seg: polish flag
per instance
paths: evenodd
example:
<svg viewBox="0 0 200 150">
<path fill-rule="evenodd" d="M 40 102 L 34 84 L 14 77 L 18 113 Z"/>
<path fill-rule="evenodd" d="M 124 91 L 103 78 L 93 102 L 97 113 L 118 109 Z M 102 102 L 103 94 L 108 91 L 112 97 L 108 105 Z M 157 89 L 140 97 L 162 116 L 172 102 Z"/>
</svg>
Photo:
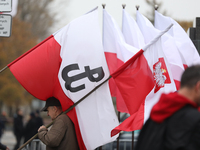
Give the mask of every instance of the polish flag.
<svg viewBox="0 0 200 150">
<path fill-rule="evenodd" d="M 148 44 L 136 54 L 115 72 L 111 75 L 114 79 L 125 101 L 127 101 L 132 107 L 130 111 L 131 116 L 124 121 L 119 126 L 112 130 L 111 135 L 114 135 L 120 132 L 121 130 L 126 131 L 132 131 L 140 129 L 149 116 L 152 106 L 158 101 L 161 94 L 170 92 L 176 90 L 176 89 L 167 60 L 164 55 L 161 41 L 160 37 L 167 31 L 169 30 L 169 28 L 159 34 L 155 39 Z"/>
<path fill-rule="evenodd" d="M 185 68 L 187 68 L 189 66 L 196 64 L 200 64 L 200 58 L 198 52 L 193 43 L 187 34 L 184 30 L 176 21 L 169 17 L 164 16 L 157 11 L 155 11 L 155 27 L 160 30 L 164 30 L 163 29 L 170 24 L 174 24 L 172 28 L 168 32 L 173 38 L 180 54 L 181 56 L 184 67 Z"/>
<path fill-rule="evenodd" d="M 109 13 L 104 9 L 103 10 L 103 45 L 106 58 L 110 73 L 113 73 L 118 68 L 122 65 L 135 54 L 138 52 L 138 51 L 139 50 L 132 46 L 127 44 L 124 39 L 123 35 L 119 27 L 115 21 Z M 124 112 L 129 113 L 129 112 L 125 103 L 113 80 L 114 79 L 110 79 L 109 82 L 110 87 L 112 96 L 117 98 L 117 110 L 121 112 Z"/>
<path fill-rule="evenodd" d="M 34 96 L 41 100 L 45 100 L 49 97 L 53 96 L 60 100 L 64 112 L 66 110 L 72 105 L 83 97 L 97 86 L 109 78 L 109 71 L 106 62 L 103 49 L 98 19 L 98 9 L 95 9 L 90 12 L 78 18 L 67 25 L 14 61 L 8 65 L 11 71 L 24 88 Z M 72 110 L 68 114 L 70 118 L 74 123 L 80 149 L 86 149 L 90 150 L 115 140 L 118 136 L 112 137 L 110 135 L 111 130 L 119 124 L 114 109 L 109 89 L 108 82 L 106 82 L 81 102 Z"/>
<path fill-rule="evenodd" d="M 123 8 L 123 13 L 122 28 L 122 32 L 124 36 L 126 43 L 139 49 L 140 49 L 145 46 L 145 43 L 144 38 L 137 24 L 137 23 L 129 13 L 124 9 Z"/>
<path fill-rule="evenodd" d="M 177 90 L 179 89 L 181 76 L 184 70 L 184 68 L 182 60 L 179 52 L 174 41 L 174 38 L 167 33 L 161 37 L 161 38 L 163 49 L 163 51 L 169 63 L 173 78 L 176 85 Z M 157 35 L 160 33 L 160 30 L 157 29 L 156 29 L 148 19 L 137 11 L 137 16 L 136 14 L 137 19 L 137 23 L 144 37 L 146 44 Z M 165 28 L 161 29 L 162 30 L 164 30 L 167 26 Z M 169 23 L 168 26 L 170 25 Z"/>
</svg>

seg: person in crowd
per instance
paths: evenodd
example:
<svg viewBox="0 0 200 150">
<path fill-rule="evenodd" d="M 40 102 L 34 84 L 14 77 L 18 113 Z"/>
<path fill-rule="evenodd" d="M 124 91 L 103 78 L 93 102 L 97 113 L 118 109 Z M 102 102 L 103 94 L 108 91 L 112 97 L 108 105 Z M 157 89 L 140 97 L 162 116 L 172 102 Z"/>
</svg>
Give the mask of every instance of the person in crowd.
<svg viewBox="0 0 200 150">
<path fill-rule="evenodd" d="M 6 113 L 3 111 L 0 116 L 0 140 L 1 142 L 1 138 L 5 130 L 6 124 L 7 122 Z"/>
<path fill-rule="evenodd" d="M 2 120 L 0 118 L 0 142 L 2 137 L 5 127 L 5 126 Z"/>
<path fill-rule="evenodd" d="M 36 119 L 35 117 L 36 121 L 36 129 L 37 129 L 35 133 L 36 135 L 38 132 L 39 127 L 43 125 L 43 120 L 41 116 L 40 117 L 40 112 L 41 111 L 37 110 L 35 112 Z M 40 143 L 38 142 L 36 142 L 36 148 L 37 150 L 41 150 L 42 149 Z M 39 139 L 37 135 L 36 139 Z"/>
<path fill-rule="evenodd" d="M 180 88 L 177 92 L 174 92 L 166 94 L 162 94 L 158 102 L 153 107 L 150 114 L 150 118 L 146 122 L 141 131 L 139 135 L 135 150 L 179 150 L 200 150 L 200 113 L 198 110 L 198 106 L 200 106 L 200 65 L 195 65 L 187 68 L 182 75 L 181 79 Z"/>
<path fill-rule="evenodd" d="M 8 122 L 7 115 L 5 111 L 2 111 L 1 115 L 0 116 L 1 121 L 2 120 L 4 125 Z"/>
<path fill-rule="evenodd" d="M 14 123 L 13 127 L 14 129 L 14 134 L 16 138 L 16 144 L 14 148 L 14 150 L 17 150 L 19 148 L 21 140 L 22 137 L 24 132 L 23 117 L 23 113 L 21 109 L 17 109 L 16 114 L 14 117 Z"/>
<path fill-rule="evenodd" d="M 36 110 L 35 115 L 36 119 L 35 117 L 36 121 L 36 129 L 38 129 L 40 129 L 38 128 L 44 124 L 43 121 L 42 117 L 40 115 L 40 111 L 38 110 Z M 35 135 L 37 132 L 37 130 L 36 131 Z"/>
<path fill-rule="evenodd" d="M 38 136 L 41 141 L 46 145 L 46 150 L 78 150 L 79 148 L 78 144 L 74 127 L 73 123 L 70 119 L 66 114 L 63 114 L 62 108 L 60 103 L 59 100 L 54 97 L 51 97 L 46 100 L 46 102 L 45 107 L 41 110 L 43 111 L 47 111 L 47 115 L 51 117 L 51 118 L 54 122 L 50 130 L 48 130 L 45 126 L 41 126 L 38 130 Z"/>
<path fill-rule="evenodd" d="M 0 150 L 10 150 L 7 146 L 2 144 L 1 142 L 0 144 Z"/>
<path fill-rule="evenodd" d="M 29 119 L 26 125 L 25 124 L 24 135 L 24 144 L 26 142 L 35 135 L 38 128 L 37 128 L 36 124 L 36 120 L 35 113 L 33 112 L 31 112 L 29 116 Z"/>
</svg>

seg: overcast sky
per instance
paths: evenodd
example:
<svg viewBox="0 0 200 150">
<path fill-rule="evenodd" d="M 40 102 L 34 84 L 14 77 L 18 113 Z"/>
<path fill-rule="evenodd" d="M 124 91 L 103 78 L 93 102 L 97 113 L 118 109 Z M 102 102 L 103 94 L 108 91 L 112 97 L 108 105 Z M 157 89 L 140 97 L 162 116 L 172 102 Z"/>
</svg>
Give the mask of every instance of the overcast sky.
<svg viewBox="0 0 200 150">
<path fill-rule="evenodd" d="M 152 9 L 146 4 L 145 0 L 69 0 L 68 4 L 67 5 L 62 7 L 63 9 L 64 10 L 58 12 L 58 14 L 63 17 L 62 18 L 63 20 L 58 23 L 58 25 L 52 30 L 57 30 L 71 21 L 84 14 L 97 6 L 98 6 L 99 10 L 100 25 L 102 22 L 102 4 L 106 4 L 106 9 L 113 17 L 117 22 L 119 26 L 121 26 L 122 14 L 122 4 L 126 4 L 126 11 L 132 15 L 134 19 L 134 17 L 136 10 L 135 6 L 137 5 L 141 6 L 139 10 L 142 14 L 146 15 Z M 179 20 L 183 20 L 194 21 L 196 17 L 200 17 L 200 0 L 157 0 L 158 2 L 162 2 L 162 6 L 160 7 L 158 11 L 162 13 L 164 11 L 166 11 L 168 16 L 172 17 L 174 19 Z M 57 4 L 58 5 L 63 4 L 58 2 L 63 0 L 56 0 Z"/>
</svg>

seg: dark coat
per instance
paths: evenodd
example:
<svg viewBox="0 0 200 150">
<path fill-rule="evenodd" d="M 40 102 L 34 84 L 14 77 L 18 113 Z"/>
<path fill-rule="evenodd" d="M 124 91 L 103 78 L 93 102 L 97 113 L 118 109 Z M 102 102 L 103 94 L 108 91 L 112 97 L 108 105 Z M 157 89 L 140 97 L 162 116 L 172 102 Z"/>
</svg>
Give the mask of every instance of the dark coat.
<svg viewBox="0 0 200 150">
<path fill-rule="evenodd" d="M 35 118 L 31 118 L 27 123 L 25 127 L 24 134 L 24 143 L 34 136 L 35 135 L 37 130 L 36 123 L 36 119 Z"/>
<path fill-rule="evenodd" d="M 0 149 L 5 150 L 6 150 L 7 146 L 6 146 L 1 143 L 0 144 Z"/>
<path fill-rule="evenodd" d="M 43 119 L 39 116 L 35 118 L 36 120 L 36 129 L 37 129 L 35 133 L 36 135 L 38 133 L 38 129 L 41 128 L 39 127 L 43 125 Z M 38 136 L 35 138 L 38 139 Z"/>
<path fill-rule="evenodd" d="M 14 133 L 16 137 L 22 137 L 23 135 L 24 130 L 23 121 L 23 116 L 19 115 L 18 114 L 15 118 L 14 116 Z"/>
<path fill-rule="evenodd" d="M 36 120 L 36 125 L 37 131 L 40 127 L 41 125 L 42 127 L 43 123 L 43 119 L 39 116 L 35 118 Z"/>
<path fill-rule="evenodd" d="M 5 126 L 2 120 L 0 118 L 0 139 L 2 135 L 4 130 Z"/>
<path fill-rule="evenodd" d="M 79 150 L 79 148 L 77 140 L 75 131 L 74 126 L 72 122 L 66 114 L 62 114 L 56 118 L 54 123 L 50 130 L 44 130 L 44 129 L 39 131 L 38 134 L 39 139 L 46 145 L 46 150 Z"/>
<path fill-rule="evenodd" d="M 162 123 L 158 123 L 149 118 L 142 129 L 138 138 L 138 142 L 137 142 L 135 150 L 199 150 L 200 148 L 200 112 L 195 108 L 190 105 L 186 105 L 186 106 L 175 112 L 173 115 L 166 119 Z"/>
</svg>

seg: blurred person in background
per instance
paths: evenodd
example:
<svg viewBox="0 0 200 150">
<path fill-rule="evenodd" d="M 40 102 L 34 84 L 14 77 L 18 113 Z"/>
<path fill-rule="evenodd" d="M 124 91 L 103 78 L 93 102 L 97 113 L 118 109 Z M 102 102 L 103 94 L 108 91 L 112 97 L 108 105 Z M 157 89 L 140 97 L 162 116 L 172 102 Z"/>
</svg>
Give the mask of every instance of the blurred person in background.
<svg viewBox="0 0 200 150">
<path fill-rule="evenodd" d="M 36 119 L 35 114 L 34 112 L 31 112 L 29 116 L 29 119 L 26 125 L 25 124 L 24 135 L 24 143 L 28 141 L 32 136 L 34 136 L 37 131 L 38 127 L 37 129 L 36 123 Z"/>
<path fill-rule="evenodd" d="M 6 125 L 7 121 L 6 112 L 3 111 L 0 116 L 0 140 L 1 142 L 1 138 L 5 130 Z"/>
<path fill-rule="evenodd" d="M 14 117 L 14 123 L 13 127 L 14 131 L 14 134 L 16 138 L 17 143 L 16 144 L 14 148 L 14 150 L 17 150 L 19 148 L 21 140 L 22 137 L 24 132 L 23 119 L 23 113 L 21 109 L 17 109 L 16 114 Z"/>
<path fill-rule="evenodd" d="M 36 129 L 37 129 L 35 133 L 36 135 L 38 133 L 38 129 L 41 128 L 39 127 L 43 125 L 43 120 L 41 116 L 40 115 L 40 111 L 38 110 L 35 111 L 35 115 L 36 119 L 35 117 L 36 121 Z M 41 143 L 36 143 L 36 148 L 37 150 L 41 150 L 42 149 L 41 146 L 38 145 Z M 39 139 L 37 135 L 36 139 Z"/>
<path fill-rule="evenodd" d="M 0 142 L 2 137 L 5 127 L 5 126 L 2 120 L 0 118 Z"/>
<path fill-rule="evenodd" d="M 41 125 L 42 127 L 43 123 L 44 125 L 42 117 L 40 115 L 40 111 L 38 110 L 36 110 L 35 115 L 36 119 L 35 117 L 36 121 L 36 128 L 39 129 Z M 35 134 L 39 133 L 38 132 L 37 129 Z M 38 138 L 38 137 L 37 136 L 37 138 Z"/>
</svg>

